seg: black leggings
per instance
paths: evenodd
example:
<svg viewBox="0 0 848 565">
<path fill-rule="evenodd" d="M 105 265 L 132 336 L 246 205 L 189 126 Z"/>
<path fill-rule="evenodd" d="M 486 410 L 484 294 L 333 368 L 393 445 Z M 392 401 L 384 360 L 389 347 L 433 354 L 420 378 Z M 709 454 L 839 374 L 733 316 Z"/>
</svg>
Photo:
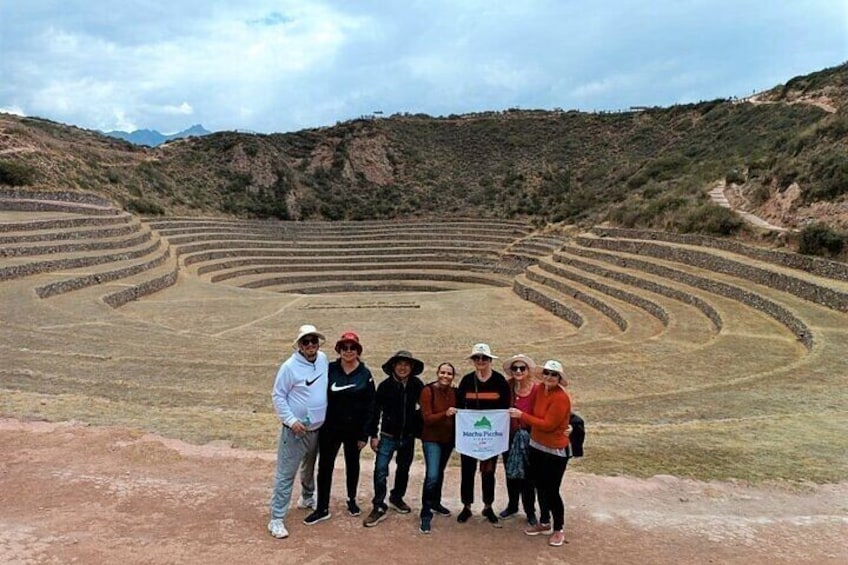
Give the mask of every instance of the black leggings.
<svg viewBox="0 0 848 565">
<path fill-rule="evenodd" d="M 556 532 L 564 528 L 564 505 L 559 492 L 562 479 L 567 467 L 568 458 L 555 455 L 541 451 L 531 446 L 529 453 L 530 476 L 538 495 L 540 510 L 540 523 L 546 524 L 550 522 L 551 517 L 553 517 L 553 528 Z"/>
<path fill-rule="evenodd" d="M 342 435 L 329 430 L 322 429 L 319 434 L 317 489 L 318 494 L 317 501 L 317 508 L 321 510 L 328 510 L 335 460 L 341 446 L 344 446 L 344 451 L 347 495 L 348 499 L 355 499 L 358 486 L 360 471 L 360 451 L 357 445 L 359 438 Z"/>
</svg>

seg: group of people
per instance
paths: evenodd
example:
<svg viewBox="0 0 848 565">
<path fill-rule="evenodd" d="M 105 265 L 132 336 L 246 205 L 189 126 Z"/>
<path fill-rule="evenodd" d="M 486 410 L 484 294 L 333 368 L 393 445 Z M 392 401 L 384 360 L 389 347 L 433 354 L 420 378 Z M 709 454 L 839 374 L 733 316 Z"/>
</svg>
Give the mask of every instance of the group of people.
<svg viewBox="0 0 848 565">
<path fill-rule="evenodd" d="M 357 502 L 361 451 L 367 444 L 375 452 L 372 507 L 363 523 L 365 527 L 374 527 L 387 517 L 390 505 L 397 513 L 408 514 L 413 510 L 405 501 L 416 438 L 420 438 L 426 468 L 421 497 L 420 533 L 430 534 L 434 514 L 450 517 L 451 511 L 441 503 L 445 469 L 455 446 L 455 418 L 458 410 L 507 410 L 510 417 L 509 449 L 502 454 L 509 502 L 499 514 L 494 509 L 498 454 L 484 461 L 461 453 L 461 508 L 456 521 L 465 524 L 472 516 L 476 473 L 481 473 L 483 518 L 494 526 L 518 514 L 520 503 L 527 519 L 526 535 L 547 535 L 549 544 L 557 547 L 564 542 L 564 507 L 559 488 L 570 456 L 569 441 L 571 405 L 560 361 L 548 360 L 539 368 L 530 357 L 518 353 L 502 363 L 505 375 L 493 368 L 495 357 L 486 343 L 475 344 L 469 357 L 475 368 L 454 385 L 457 369 L 447 361 L 437 366 L 435 381 L 425 385 L 421 378 L 425 364 L 404 349 L 394 354 L 380 367 L 387 377 L 376 386 L 371 371 L 362 360 L 363 348 L 356 332 L 343 332 L 333 347 L 339 358 L 331 362 L 320 348 L 327 338 L 312 325 L 301 326 L 293 343 L 294 352 L 279 368 L 271 396 L 281 423 L 269 532 L 278 539 L 289 536 L 285 523 L 296 477 L 299 471 L 302 489 L 298 507 L 313 509 L 302 522 L 310 526 L 330 518 L 330 494 L 336 455 L 344 448 L 348 515 L 355 516 L 362 514 Z M 393 488 L 388 492 L 389 464 L 394 457 L 396 465 Z M 317 494 L 314 476 L 317 459 Z"/>
</svg>

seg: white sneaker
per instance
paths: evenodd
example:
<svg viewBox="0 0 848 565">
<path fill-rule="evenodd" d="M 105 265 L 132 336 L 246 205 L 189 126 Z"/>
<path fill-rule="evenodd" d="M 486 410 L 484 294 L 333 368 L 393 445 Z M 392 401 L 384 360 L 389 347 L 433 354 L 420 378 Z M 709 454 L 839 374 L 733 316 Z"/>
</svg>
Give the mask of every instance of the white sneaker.
<svg viewBox="0 0 848 565">
<path fill-rule="evenodd" d="M 301 496 L 297 504 L 297 509 L 309 509 L 316 510 L 316 502 L 314 498 L 315 497 L 305 498 Z"/>
<path fill-rule="evenodd" d="M 286 528 L 283 519 L 272 519 L 268 525 L 268 529 L 272 536 L 276 538 L 281 539 L 288 537 L 289 533 Z"/>
</svg>

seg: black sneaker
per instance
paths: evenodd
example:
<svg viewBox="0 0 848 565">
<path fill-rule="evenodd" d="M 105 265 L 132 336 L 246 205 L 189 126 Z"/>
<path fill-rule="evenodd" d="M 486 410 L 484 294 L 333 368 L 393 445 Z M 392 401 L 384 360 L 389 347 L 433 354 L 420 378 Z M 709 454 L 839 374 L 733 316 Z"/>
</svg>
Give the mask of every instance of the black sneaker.
<svg viewBox="0 0 848 565">
<path fill-rule="evenodd" d="M 498 514 L 499 518 L 504 520 L 512 518 L 518 513 L 518 508 L 513 509 L 513 508 L 508 507 Z"/>
<path fill-rule="evenodd" d="M 370 513 L 363 523 L 364 527 L 373 527 L 385 519 L 387 515 L 387 508 L 385 507 L 375 506 Z"/>
<path fill-rule="evenodd" d="M 419 531 L 423 534 L 430 534 L 431 530 L 431 517 L 422 517 L 421 519 Z"/>
<path fill-rule="evenodd" d="M 482 512 L 482 516 L 491 524 L 496 527 L 500 527 L 500 522 L 498 518 L 495 514 L 491 507 L 484 508 Z"/>
<path fill-rule="evenodd" d="M 437 514 L 438 514 L 442 516 L 449 516 L 451 515 L 451 511 L 447 508 L 441 504 L 437 504 L 437 505 L 433 507 L 433 511 Z"/>
<path fill-rule="evenodd" d="M 397 512 L 402 514 L 406 514 L 411 512 L 411 507 L 406 504 L 401 498 L 393 497 L 389 497 L 389 503 Z"/>
<path fill-rule="evenodd" d="M 325 510 L 316 510 L 309 514 L 303 521 L 304 525 L 310 526 L 322 521 L 327 520 L 331 517 L 331 515 L 328 510 L 324 509 Z"/>
<path fill-rule="evenodd" d="M 349 515 L 355 517 L 361 515 L 361 510 L 354 499 L 348 499 L 347 504 L 347 510 Z"/>
<path fill-rule="evenodd" d="M 457 517 L 457 522 L 461 523 L 465 523 L 472 516 L 472 512 L 468 506 L 464 506 L 462 510 Z"/>
</svg>

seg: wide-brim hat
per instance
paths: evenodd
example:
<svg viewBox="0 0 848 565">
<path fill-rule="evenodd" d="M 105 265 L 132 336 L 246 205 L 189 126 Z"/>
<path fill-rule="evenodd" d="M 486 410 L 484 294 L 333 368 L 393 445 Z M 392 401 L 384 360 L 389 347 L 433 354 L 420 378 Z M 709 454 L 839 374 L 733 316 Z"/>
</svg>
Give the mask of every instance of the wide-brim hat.
<svg viewBox="0 0 848 565">
<path fill-rule="evenodd" d="M 547 360 L 543 365 L 538 371 L 538 375 L 541 379 L 543 370 L 552 371 L 558 373 L 561 379 L 564 378 L 564 370 L 562 365 L 559 361 L 553 360 Z"/>
<path fill-rule="evenodd" d="M 412 366 L 411 376 L 417 376 L 424 372 L 424 363 L 418 359 L 414 358 L 410 352 L 405 350 L 399 350 L 382 365 L 382 369 L 385 374 L 389 376 L 394 376 L 394 366 L 397 361 L 402 359 L 410 362 Z"/>
<path fill-rule="evenodd" d="M 345 331 L 341 336 L 334 346 L 335 353 L 340 353 L 340 347 L 346 343 L 353 344 L 356 348 L 358 355 L 361 355 L 363 350 L 362 346 L 360 343 L 358 335 L 352 331 Z"/>
<path fill-rule="evenodd" d="M 529 357 L 523 354 L 516 354 L 506 359 L 503 363 L 503 368 L 506 373 L 511 374 L 512 372 L 510 367 L 514 362 L 519 361 L 524 363 L 528 368 L 528 373 L 533 374 L 532 372 L 536 369 L 536 365 L 534 361 Z"/>
<path fill-rule="evenodd" d="M 293 348 L 297 349 L 299 341 L 304 337 L 310 335 L 314 335 L 319 338 L 319 343 L 323 344 L 326 340 L 325 336 L 320 332 L 317 329 L 314 325 L 305 324 L 299 327 L 297 335 L 292 344 Z"/>
<path fill-rule="evenodd" d="M 492 354 L 491 349 L 489 345 L 485 343 L 478 343 L 473 346 L 471 354 L 468 357 L 469 359 L 475 356 L 483 356 L 487 357 L 491 359 L 497 359 L 498 357 Z"/>
</svg>

